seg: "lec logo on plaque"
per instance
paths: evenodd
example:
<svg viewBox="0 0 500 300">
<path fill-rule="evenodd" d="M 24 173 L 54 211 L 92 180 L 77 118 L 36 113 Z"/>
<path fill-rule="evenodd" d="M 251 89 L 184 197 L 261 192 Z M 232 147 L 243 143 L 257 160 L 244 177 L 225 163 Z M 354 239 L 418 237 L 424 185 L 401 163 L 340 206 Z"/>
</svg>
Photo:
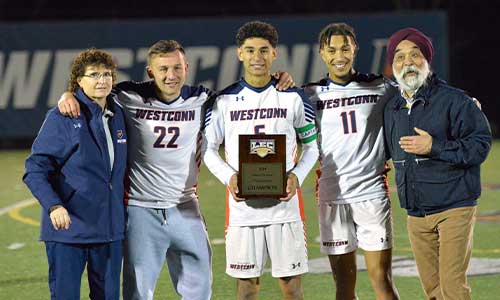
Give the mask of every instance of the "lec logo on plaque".
<svg viewBox="0 0 500 300">
<path fill-rule="evenodd" d="M 273 139 L 250 139 L 250 154 L 256 154 L 260 157 L 263 158 L 265 157 L 269 154 L 275 154 L 275 140 Z"/>
</svg>

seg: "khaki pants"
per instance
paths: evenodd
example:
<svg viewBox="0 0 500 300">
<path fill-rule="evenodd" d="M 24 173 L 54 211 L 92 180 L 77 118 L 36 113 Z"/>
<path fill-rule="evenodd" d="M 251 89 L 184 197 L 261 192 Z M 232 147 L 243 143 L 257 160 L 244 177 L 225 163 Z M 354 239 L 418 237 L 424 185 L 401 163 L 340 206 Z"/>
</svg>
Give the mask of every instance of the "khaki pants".
<svg viewBox="0 0 500 300">
<path fill-rule="evenodd" d="M 466 272 L 469 264 L 472 249 L 473 233 L 476 211 L 476 206 L 451 209 L 423 217 L 415 217 L 409 216 L 407 226 L 412 249 L 414 253 L 417 267 L 423 288 L 429 300 L 471 300 L 471 290 L 467 282 Z"/>
</svg>

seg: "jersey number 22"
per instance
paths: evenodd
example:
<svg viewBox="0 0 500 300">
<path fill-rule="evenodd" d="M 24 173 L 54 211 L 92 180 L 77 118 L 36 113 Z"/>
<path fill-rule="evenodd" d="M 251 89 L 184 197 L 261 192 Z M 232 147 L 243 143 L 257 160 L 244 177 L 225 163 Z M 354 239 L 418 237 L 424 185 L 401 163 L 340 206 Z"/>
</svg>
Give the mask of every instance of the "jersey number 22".
<svg viewBox="0 0 500 300">
<path fill-rule="evenodd" d="M 169 127 L 167 128 L 163 126 L 155 126 L 154 129 L 154 133 L 159 133 L 158 137 L 155 142 L 153 146 L 155 147 L 153 148 L 177 148 L 176 140 L 178 139 L 180 131 L 180 127 Z M 167 144 L 163 143 L 166 135 L 167 133 L 169 134 L 173 134 Z"/>
</svg>

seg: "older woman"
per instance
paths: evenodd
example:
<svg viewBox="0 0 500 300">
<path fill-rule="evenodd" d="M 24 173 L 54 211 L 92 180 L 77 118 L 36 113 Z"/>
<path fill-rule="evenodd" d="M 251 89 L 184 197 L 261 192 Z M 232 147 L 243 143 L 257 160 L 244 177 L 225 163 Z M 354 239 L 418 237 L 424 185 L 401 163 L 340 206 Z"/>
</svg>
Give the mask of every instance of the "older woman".
<svg viewBox="0 0 500 300">
<path fill-rule="evenodd" d="M 120 108 L 116 106 L 109 95 L 116 77 L 116 65 L 110 55 L 100 50 L 90 49 L 80 53 L 72 64 L 70 78 L 70 90 L 75 94 L 82 109 L 82 114 L 74 119 L 63 117 L 56 108 L 49 111 L 32 148 L 32 153 L 26 161 L 26 172 L 23 179 L 42 206 L 40 240 L 45 242 L 49 268 L 49 286 L 52 299 L 80 299 L 80 286 L 83 269 L 87 266 L 91 299 L 119 299 L 120 276 L 125 217 L 123 200 L 124 190 L 123 180 L 126 166 L 127 142 L 123 114 Z"/>
</svg>

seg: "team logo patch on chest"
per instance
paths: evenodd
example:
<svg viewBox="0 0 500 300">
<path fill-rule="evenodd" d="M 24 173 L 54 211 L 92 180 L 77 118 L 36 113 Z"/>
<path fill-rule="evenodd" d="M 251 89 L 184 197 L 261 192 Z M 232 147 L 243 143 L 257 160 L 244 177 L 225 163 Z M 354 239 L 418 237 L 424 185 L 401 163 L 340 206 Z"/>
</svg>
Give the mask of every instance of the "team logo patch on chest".
<svg viewBox="0 0 500 300">
<path fill-rule="evenodd" d="M 126 143 L 126 139 L 122 137 L 125 135 L 124 134 L 123 130 L 117 130 L 117 143 Z"/>
<path fill-rule="evenodd" d="M 274 139 L 251 139 L 250 142 L 250 154 L 256 154 L 260 157 L 263 158 L 267 156 L 269 154 L 275 154 L 275 143 Z"/>
</svg>

